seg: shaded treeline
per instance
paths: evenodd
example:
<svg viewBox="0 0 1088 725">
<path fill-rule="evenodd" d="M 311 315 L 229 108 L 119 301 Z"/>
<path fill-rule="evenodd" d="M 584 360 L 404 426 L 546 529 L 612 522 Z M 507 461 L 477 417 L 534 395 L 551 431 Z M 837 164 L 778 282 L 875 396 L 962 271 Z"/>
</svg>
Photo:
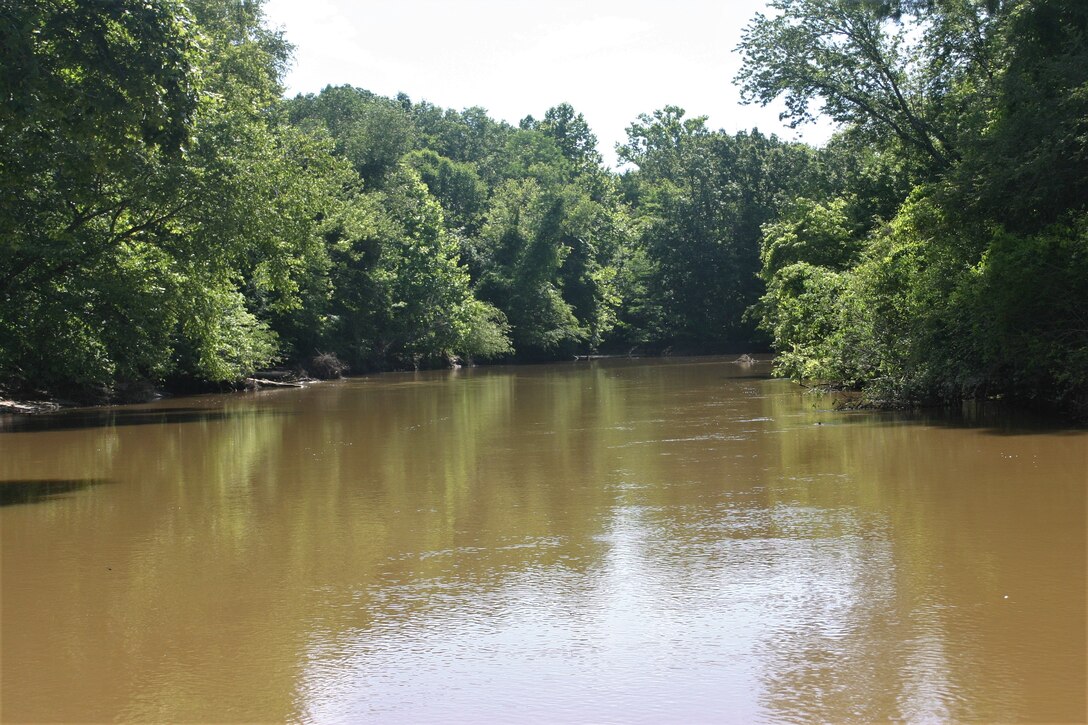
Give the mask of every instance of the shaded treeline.
<svg viewBox="0 0 1088 725">
<path fill-rule="evenodd" d="M 877 397 L 897 400 L 1001 394 L 1083 407 L 1088 363 L 1085 324 L 1085 12 L 1073 2 L 824 3 L 783 0 L 750 23 L 741 46 L 747 62 L 739 80 L 753 102 L 786 96 L 790 116 L 801 121 L 815 102 L 843 128 L 823 150 L 751 132 L 726 134 L 670 105 L 635 120 L 618 152 L 625 172 L 607 170 L 583 116 L 565 103 L 511 127 L 476 107 L 456 110 L 345 86 L 284 100 L 281 85 L 291 46 L 262 22 L 261 2 L 226 0 L 0 3 L 0 378 L 8 389 L 105 395 L 139 381 L 232 381 L 274 361 L 305 364 L 317 354 L 333 353 L 356 371 L 446 364 L 455 359 L 548 359 L 599 351 L 740 349 L 774 344 L 783 374 L 864 388 Z"/>
</svg>

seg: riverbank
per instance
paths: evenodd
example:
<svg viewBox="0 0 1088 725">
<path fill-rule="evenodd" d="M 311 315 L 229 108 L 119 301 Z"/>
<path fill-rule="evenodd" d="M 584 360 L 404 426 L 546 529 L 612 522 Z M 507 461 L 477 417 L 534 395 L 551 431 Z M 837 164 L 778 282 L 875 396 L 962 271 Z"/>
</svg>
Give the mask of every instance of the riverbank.
<svg viewBox="0 0 1088 725">
<path fill-rule="evenodd" d="M 267 388 L 301 387 L 321 381 L 348 377 L 349 368 L 334 355 L 322 354 L 298 364 L 260 370 L 237 380 L 219 383 L 188 378 L 170 379 L 157 384 L 146 381 L 122 384 L 113 387 L 75 388 L 63 391 L 12 388 L 0 386 L 0 414 L 32 415 L 79 407 L 100 407 L 144 403 L 167 397 L 206 393 L 250 392 Z M 625 353 L 576 355 L 566 360 L 588 361 L 614 358 L 692 356 L 702 356 L 698 353 L 678 352 L 668 348 L 645 351 L 629 350 Z M 493 361 L 485 363 L 450 358 L 445 362 L 448 368 L 497 364 L 532 364 L 561 362 L 555 357 L 539 360 L 529 358 Z M 367 375 L 385 372 L 401 372 L 428 368 L 405 366 L 357 371 L 354 375 Z M 745 352 L 734 362 L 753 363 L 758 359 Z"/>
<path fill-rule="evenodd" d="M 0 414 L 29 415 L 55 412 L 62 409 L 92 407 L 105 407 L 144 403 L 170 397 L 203 393 L 222 393 L 252 391 L 269 388 L 300 388 L 321 380 L 302 371 L 283 369 L 260 370 L 247 377 L 226 383 L 213 383 L 206 381 L 168 381 L 157 385 L 147 382 L 125 385 L 110 389 L 102 388 L 69 391 L 67 395 L 40 390 L 13 392 L 0 388 Z"/>
<path fill-rule="evenodd" d="M 75 408 L 102 408 L 152 402 L 158 399 L 197 394 L 253 392 L 271 388 L 301 388 L 327 380 L 411 371 L 409 367 L 361 371 L 354 375 L 345 374 L 347 367 L 334 358 L 335 364 L 311 365 L 312 373 L 300 367 L 284 367 L 261 370 L 235 381 L 218 383 L 188 379 L 167 381 L 157 386 L 145 382 L 120 386 L 113 390 L 83 391 L 83 395 L 54 396 L 41 390 L 12 394 L 11 390 L 0 387 L 0 415 L 37 415 Z M 925 411 L 929 410 L 970 411 L 997 404 L 1045 419 L 1068 422 L 1080 427 L 1088 426 L 1087 406 L 1055 407 L 1036 400 L 1009 399 L 1005 397 L 915 400 L 874 399 L 858 389 L 846 389 L 832 385 L 812 385 L 794 381 L 809 394 L 834 398 L 830 408 L 840 412 L 863 411 Z M 670 348 L 648 352 L 573 356 L 569 361 L 584 362 L 640 358 L 700 357 L 705 355 L 674 354 Z M 451 361 L 449 368 L 501 365 L 535 365 L 541 361 L 526 360 L 484 363 Z M 755 356 L 745 353 L 727 362 L 745 366 L 771 359 L 773 355 L 759 352 Z M 706 355 L 705 357 L 732 357 L 728 355 Z M 545 364 L 560 362 L 552 359 Z"/>
</svg>

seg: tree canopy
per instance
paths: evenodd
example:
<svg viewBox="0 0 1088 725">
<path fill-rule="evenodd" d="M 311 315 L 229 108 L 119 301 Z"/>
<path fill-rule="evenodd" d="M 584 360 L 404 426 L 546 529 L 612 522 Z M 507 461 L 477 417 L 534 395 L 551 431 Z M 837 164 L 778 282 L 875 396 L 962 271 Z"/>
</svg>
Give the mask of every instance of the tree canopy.
<svg viewBox="0 0 1088 725">
<path fill-rule="evenodd" d="M 732 134 L 709 127 L 707 118 L 667 104 L 634 118 L 617 150 L 623 171 L 607 169 L 584 114 L 560 102 L 511 126 L 477 106 L 451 110 L 401 94 L 389 98 L 349 85 L 284 99 L 282 80 L 292 50 L 282 31 L 266 27 L 260 0 L 138 0 L 0 2 L 0 387 L 107 399 L 133 382 L 236 381 L 262 366 L 334 356 L 355 371 L 449 364 L 458 360 L 538 360 L 609 351 L 750 351 L 773 348 L 780 374 L 863 390 L 872 399 L 901 403 L 1002 395 L 1088 415 L 1088 267 L 1088 130 L 1088 6 L 1071 0 L 774 0 L 746 26 L 739 49 L 745 62 L 736 80 L 749 103 L 785 102 L 784 120 L 795 126 L 821 114 L 840 124 L 833 138 L 820 149 L 751 130 Z"/>
<path fill-rule="evenodd" d="M 1081 3 L 1056 0 L 989 2 L 974 0 L 899 4 L 781 0 L 776 17 L 756 16 L 741 43 L 747 63 L 739 78 L 749 99 L 764 102 L 784 96 L 790 120 L 804 121 L 814 101 L 845 127 L 839 139 L 863 139 L 864 149 L 833 141 L 824 152 L 882 171 L 875 179 L 839 176 L 816 197 L 793 205 L 782 219 L 764 227 L 762 274 L 768 288 L 755 312 L 774 339 L 780 371 L 795 377 L 860 387 L 875 398 L 897 402 L 998 396 L 1061 407 L 1080 417 L 1088 417 L 1088 335 L 1083 310 L 1088 309 L 1088 249 L 1085 175 L 1088 9 Z M 895 186 L 874 186 L 897 177 L 896 167 L 906 172 Z M 869 220 L 857 213 L 868 206 L 881 212 Z M 883 199 L 875 208 L 866 200 Z"/>
</svg>

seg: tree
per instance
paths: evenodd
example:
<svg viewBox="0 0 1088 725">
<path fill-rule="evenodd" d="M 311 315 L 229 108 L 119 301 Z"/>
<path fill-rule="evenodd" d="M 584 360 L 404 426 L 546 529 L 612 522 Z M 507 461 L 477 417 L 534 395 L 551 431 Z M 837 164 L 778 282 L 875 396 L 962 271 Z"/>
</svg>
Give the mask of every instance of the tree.
<svg viewBox="0 0 1088 725">
<path fill-rule="evenodd" d="M 196 83 L 197 53 L 182 4 L 120 2 L 101 8 L 78 2 L 4 3 L 0 7 L 3 57 L 0 66 L 0 314 L 0 365 L 7 378 L 47 385 L 61 381 L 108 382 L 114 374 L 167 367 L 161 344 L 174 325 L 169 315 L 155 315 L 152 301 L 164 255 L 141 242 L 176 213 L 179 205 L 172 193 L 181 177 L 182 151 L 190 136 L 199 98 Z M 126 336 L 102 323 L 125 320 Z"/>
<path fill-rule="evenodd" d="M 641 118 L 628 129 L 629 142 L 618 149 L 623 160 L 639 165 L 633 180 L 629 180 L 639 221 L 638 251 L 626 255 L 640 277 L 623 276 L 625 283 L 643 290 L 648 299 L 633 302 L 641 319 L 666 334 L 660 341 L 704 349 L 750 343 L 757 336 L 744 313 L 764 292 L 758 277 L 760 229 L 790 195 L 811 185 L 815 160 L 811 151 L 753 131 L 731 135 L 707 130 L 704 118 L 684 119 L 684 109 L 668 107 Z M 635 319 L 620 313 L 624 328 L 635 339 L 647 339 L 646 333 L 633 327 Z"/>
<path fill-rule="evenodd" d="M 276 337 L 257 315 L 257 294 L 280 308 L 296 304 L 297 272 L 308 255 L 317 253 L 315 218 L 336 183 L 324 146 L 281 125 L 274 114 L 288 48 L 279 34 L 262 28 L 259 3 L 193 2 L 193 20 L 179 4 L 118 2 L 104 6 L 72 0 L 4 7 L 8 40 L 3 47 L 17 56 L 5 69 L 24 65 L 32 70 L 23 80 L 4 75 L 2 180 L 0 294 L 4 295 L 0 319 L 0 364 L 9 378 L 48 386 L 66 384 L 110 386 L 117 382 L 185 373 L 208 379 L 233 379 L 276 355 Z"/>
<path fill-rule="evenodd" d="M 160 166 L 176 162 L 189 136 L 199 97 L 195 85 L 196 53 L 182 4 L 169 2 L 146 5 L 132 0 L 100 8 L 77 2 L 3 3 L 0 8 L 2 38 L 0 72 L 0 240 L 3 252 L 0 291 L 6 292 L 46 283 L 77 262 L 77 256 L 93 254 L 139 232 L 154 217 L 136 220 L 130 225 L 109 224 L 113 235 L 84 252 L 89 245 L 84 236 L 88 229 L 117 214 L 123 206 L 108 192 L 130 178 L 152 181 L 146 196 L 161 193 L 162 175 L 155 173 Z"/>
<path fill-rule="evenodd" d="M 1088 196 L 1088 138 L 1083 127 L 1088 111 L 1088 7 L 1084 3 L 1065 0 L 1039 0 L 1017 4 L 1011 12 L 998 40 L 1007 64 L 996 74 L 997 99 L 987 107 L 988 126 L 975 137 L 955 178 L 961 188 L 976 190 L 967 198 L 983 212 L 1018 232 L 1034 232 L 1061 221 L 1070 209 L 1083 209 Z"/>
<path fill-rule="evenodd" d="M 849 201 L 840 197 L 824 204 L 799 196 L 776 221 L 764 227 L 761 254 L 762 267 L 760 275 L 767 283 L 782 269 L 797 262 L 803 262 L 840 271 L 850 268 L 856 262 L 862 240 L 854 233 L 846 212 Z"/>
<path fill-rule="evenodd" d="M 410 150 L 416 139 L 435 143 L 437 132 L 448 131 L 448 115 L 426 104 L 414 105 L 406 95 L 391 101 L 355 87 L 328 87 L 319 94 L 297 97 L 288 103 L 294 123 L 330 135 L 335 155 L 352 165 L 356 180 L 344 184 L 341 205 L 325 219 L 325 240 L 329 258 L 329 294 L 318 317 L 323 333 L 309 343 L 342 354 L 355 369 L 415 366 L 441 363 L 451 356 L 488 357 L 510 352 L 507 320 L 496 308 L 477 299 L 471 290 L 469 271 L 461 262 L 474 260 L 469 242 L 480 229 L 487 191 L 471 163 L 450 159 L 431 149 Z M 421 117 L 431 126 L 421 134 L 415 124 Z"/>
<path fill-rule="evenodd" d="M 404 166 L 387 178 L 382 190 L 358 195 L 343 210 L 329 239 L 333 258 L 332 279 L 334 291 L 330 311 L 336 323 L 329 341 L 347 355 L 356 369 L 394 365 L 418 365 L 457 354 L 486 357 L 509 352 L 505 319 L 493 308 L 478 301 L 471 292 L 467 271 L 459 265 L 457 242 L 445 231 L 441 208 L 414 171 Z"/>
<path fill-rule="evenodd" d="M 318 95 L 298 96 L 289 103 L 291 121 L 307 128 L 321 127 L 334 139 L 334 152 L 349 160 L 357 172 L 368 185 L 380 186 L 385 175 L 394 170 L 402 157 L 414 147 L 416 130 L 410 113 L 399 103 L 376 95 L 368 91 L 348 86 L 328 86 Z"/>
<path fill-rule="evenodd" d="M 441 156 L 432 150 L 428 149 L 409 153 L 405 159 L 406 163 L 415 169 L 432 194 L 442 205 L 447 228 L 469 238 L 478 233 L 487 200 L 487 190 L 472 164 L 467 162 L 457 162 Z"/>
<path fill-rule="evenodd" d="M 781 116 L 795 126 L 813 118 L 812 103 L 819 100 L 821 112 L 839 123 L 896 135 L 906 147 L 922 154 L 936 170 L 945 170 L 961 158 L 960 137 L 973 131 L 973 123 L 963 130 L 965 101 L 988 95 L 993 74 L 994 50 L 990 39 L 1003 16 L 994 3 L 966 0 L 962 2 L 898 3 L 802 0 L 776 0 L 769 5 L 777 15 L 757 14 L 744 32 L 738 49 L 744 53 L 744 66 L 737 76 L 744 101 L 766 104 L 783 96 L 787 110 Z"/>
<path fill-rule="evenodd" d="M 676 106 L 667 106 L 650 114 L 641 114 L 635 123 L 627 128 L 628 143 L 617 146 L 616 151 L 621 162 L 637 165 L 644 174 L 657 178 L 679 179 L 687 166 L 692 155 L 697 153 L 709 131 L 706 126 L 707 117 L 703 116 L 684 119 L 685 110 Z"/>
<path fill-rule="evenodd" d="M 496 191 L 481 240 L 484 273 L 476 286 L 481 297 L 503 310 L 511 325 L 513 344 L 520 353 L 534 354 L 549 353 L 584 340 L 587 334 L 571 306 L 563 297 L 558 274 L 571 249 L 562 243 L 564 208 L 564 199 L 548 193 L 535 179 L 509 180 Z"/>
<path fill-rule="evenodd" d="M 597 149 L 597 138 L 591 131 L 582 114 L 576 112 L 569 103 L 563 103 L 547 110 L 542 121 L 530 124 L 528 128 L 534 128 L 554 140 L 562 153 L 572 164 L 581 169 L 596 169 L 601 163 L 602 159 Z"/>
<path fill-rule="evenodd" d="M 756 17 L 744 39 L 748 66 L 742 73 L 750 97 L 765 101 L 785 92 L 788 116 L 801 121 L 817 97 L 837 120 L 853 124 L 819 154 L 828 182 L 812 199 L 798 199 L 779 220 L 764 227 L 763 274 L 769 288 L 757 311 L 780 353 L 778 368 L 789 375 L 860 387 L 872 398 L 895 402 L 996 396 L 1060 406 L 1082 417 L 1088 414 L 1088 343 L 1084 323 L 1086 185 L 1082 168 L 1088 156 L 1083 130 L 1088 72 L 1088 8 L 1065 0 L 818 3 L 791 0 L 776 3 L 778 18 Z M 881 141 L 874 135 L 881 129 L 893 132 Z M 837 307 L 828 307 L 823 297 L 834 296 Z"/>
<path fill-rule="evenodd" d="M 484 108 L 472 107 L 459 111 L 450 109 L 443 111 L 425 101 L 413 105 L 413 114 L 420 139 L 420 145 L 454 161 L 472 163 L 483 181 L 491 188 L 501 182 L 504 151 L 508 138 L 515 130 L 508 124 L 491 119 Z"/>
</svg>

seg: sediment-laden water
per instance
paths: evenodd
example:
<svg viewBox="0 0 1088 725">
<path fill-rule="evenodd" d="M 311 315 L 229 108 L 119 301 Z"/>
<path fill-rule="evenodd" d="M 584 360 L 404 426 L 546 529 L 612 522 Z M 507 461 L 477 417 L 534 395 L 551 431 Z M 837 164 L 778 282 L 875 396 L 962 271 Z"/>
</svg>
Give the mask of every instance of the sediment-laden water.
<svg viewBox="0 0 1088 725">
<path fill-rule="evenodd" d="M 971 415 L 838 412 L 787 382 L 767 379 L 768 367 L 705 358 L 583 363 L 373 376 L 294 390 L 175 399 L 155 404 L 0 420 L 0 658 L 3 721 L 652 721 L 671 720 L 794 721 L 907 720 L 1086 721 L 1086 507 L 1088 432 L 984 410 Z"/>
</svg>

